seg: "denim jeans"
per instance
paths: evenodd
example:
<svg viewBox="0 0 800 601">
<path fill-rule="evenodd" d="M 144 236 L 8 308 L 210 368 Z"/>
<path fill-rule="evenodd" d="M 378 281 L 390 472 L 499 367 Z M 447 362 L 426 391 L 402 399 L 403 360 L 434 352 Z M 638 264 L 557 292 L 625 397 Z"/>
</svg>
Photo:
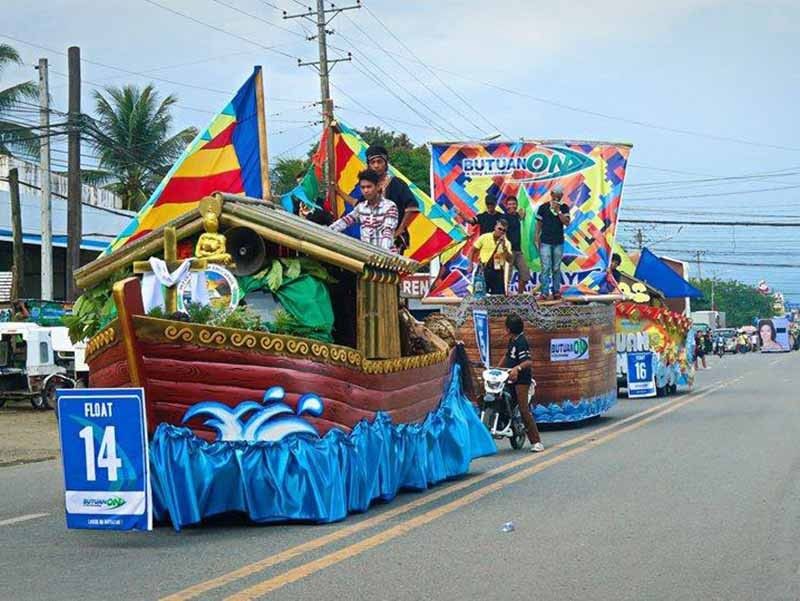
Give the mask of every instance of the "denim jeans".
<svg viewBox="0 0 800 601">
<path fill-rule="evenodd" d="M 560 292 L 561 282 L 561 277 L 560 268 L 563 255 L 563 244 L 551 244 L 541 243 L 540 248 L 540 258 L 542 266 L 541 279 L 541 294 L 556 294 Z"/>
</svg>

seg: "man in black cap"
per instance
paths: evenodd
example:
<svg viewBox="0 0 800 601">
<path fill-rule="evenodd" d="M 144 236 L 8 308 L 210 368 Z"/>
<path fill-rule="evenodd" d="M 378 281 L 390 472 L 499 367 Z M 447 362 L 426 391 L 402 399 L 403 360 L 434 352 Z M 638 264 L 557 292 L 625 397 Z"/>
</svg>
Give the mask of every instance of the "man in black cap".
<svg viewBox="0 0 800 601">
<path fill-rule="evenodd" d="M 370 145 L 366 152 L 367 165 L 380 176 L 379 186 L 382 190 L 383 197 L 395 203 L 398 213 L 398 224 L 395 234 L 395 243 L 398 253 L 403 254 L 410 245 L 410 237 L 407 229 L 415 214 L 420 212 L 420 206 L 406 182 L 390 174 L 388 167 L 389 156 L 385 147 L 378 145 Z"/>
</svg>

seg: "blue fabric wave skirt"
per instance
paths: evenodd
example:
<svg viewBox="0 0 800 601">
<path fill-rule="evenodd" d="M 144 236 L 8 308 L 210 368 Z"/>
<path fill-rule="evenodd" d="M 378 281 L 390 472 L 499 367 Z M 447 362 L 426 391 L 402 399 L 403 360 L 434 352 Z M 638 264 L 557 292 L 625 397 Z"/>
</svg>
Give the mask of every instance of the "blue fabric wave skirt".
<svg viewBox="0 0 800 601">
<path fill-rule="evenodd" d="M 160 521 L 170 520 L 176 530 L 209 517 L 230 512 L 242 512 L 256 523 L 293 520 L 323 523 L 344 519 L 350 512 L 364 512 L 374 500 L 390 501 L 402 490 L 423 490 L 434 484 L 468 472 L 471 459 L 496 453 L 496 446 L 461 389 L 460 366 L 455 365 L 439 407 L 421 423 L 394 425 L 387 414 L 379 413 L 373 422 L 362 421 L 348 434 L 335 428 L 319 439 L 297 433 L 277 442 L 207 442 L 197 437 L 188 428 L 159 424 L 150 444 L 151 476 L 155 518 Z"/>
</svg>

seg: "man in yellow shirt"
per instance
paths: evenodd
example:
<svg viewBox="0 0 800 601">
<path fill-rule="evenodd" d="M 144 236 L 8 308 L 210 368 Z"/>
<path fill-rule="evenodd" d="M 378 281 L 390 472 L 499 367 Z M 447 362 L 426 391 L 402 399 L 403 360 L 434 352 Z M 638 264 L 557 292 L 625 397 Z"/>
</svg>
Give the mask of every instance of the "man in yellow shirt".
<svg viewBox="0 0 800 601">
<path fill-rule="evenodd" d="M 482 235 L 478 238 L 473 248 L 471 259 L 473 263 L 479 260 L 479 269 L 483 269 L 487 294 L 505 295 L 505 266 L 512 264 L 513 254 L 511 243 L 506 237 L 508 222 L 502 218 L 496 223 L 493 231 Z"/>
</svg>

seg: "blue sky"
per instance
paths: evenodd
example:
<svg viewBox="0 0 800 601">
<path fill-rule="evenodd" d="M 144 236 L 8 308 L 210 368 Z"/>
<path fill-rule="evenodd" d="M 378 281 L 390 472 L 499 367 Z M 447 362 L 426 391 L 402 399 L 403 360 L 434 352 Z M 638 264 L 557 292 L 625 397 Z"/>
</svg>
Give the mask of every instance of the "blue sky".
<svg viewBox="0 0 800 601">
<path fill-rule="evenodd" d="M 351 50 L 356 61 L 337 65 L 332 74 L 338 115 L 357 126 L 376 124 L 408 133 L 416 142 L 501 133 L 513 138 L 581 138 L 634 143 L 623 202 L 623 219 L 800 220 L 800 127 L 796 114 L 800 88 L 800 3 L 786 1 L 736 2 L 708 0 L 586 2 L 375 1 L 333 20 L 332 58 Z M 0 34 L 63 52 L 70 45 L 81 45 L 83 58 L 143 74 L 135 75 L 84 62 L 83 79 L 101 85 L 154 82 L 161 92 L 177 94 L 176 126 L 202 126 L 249 74 L 253 64 L 264 64 L 272 156 L 302 156 L 318 131 L 316 106 L 320 87 L 314 70 L 297 67 L 296 58 L 315 61 L 316 43 L 306 41 L 299 21 L 283 21 L 279 9 L 303 10 L 297 0 L 109 0 L 101 5 L 79 0 L 38 2 L 6 0 Z M 715 263 L 800 263 L 794 253 L 799 228 L 712 227 L 643 225 L 644 240 L 657 251 L 682 258 L 700 249 L 702 274 L 755 283 L 762 278 L 800 303 L 800 269 L 720 264 Z M 66 109 L 66 57 L 5 38 L 20 50 L 27 66 L 4 74 L 2 85 L 37 77 L 31 66 L 42 55 L 50 59 L 52 89 L 56 108 Z M 621 227 L 620 239 L 630 242 L 636 225 Z M 92 84 L 85 85 L 84 110 L 91 108 Z M 190 20 L 187 16 L 224 30 L 227 34 Z M 380 23 L 384 23 L 410 50 L 404 48 Z M 744 176 L 748 179 L 701 180 Z"/>
</svg>

